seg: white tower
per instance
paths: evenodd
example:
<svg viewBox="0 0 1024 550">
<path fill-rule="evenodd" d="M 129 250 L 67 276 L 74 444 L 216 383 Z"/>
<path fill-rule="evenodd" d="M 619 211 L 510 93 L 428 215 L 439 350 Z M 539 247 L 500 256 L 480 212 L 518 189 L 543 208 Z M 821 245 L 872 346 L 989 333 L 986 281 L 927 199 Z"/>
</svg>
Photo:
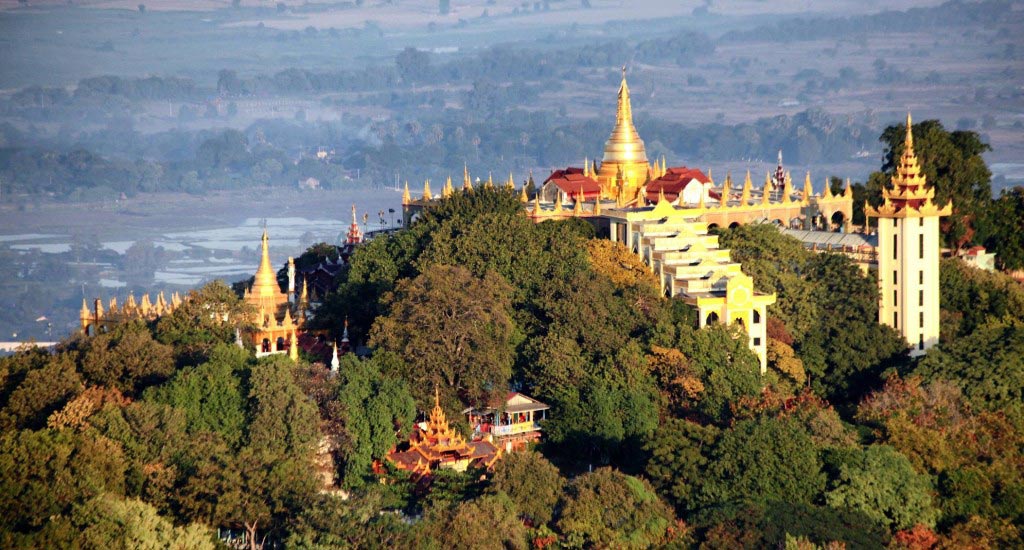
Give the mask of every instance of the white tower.
<svg viewBox="0 0 1024 550">
<path fill-rule="evenodd" d="M 911 345 L 911 356 L 919 356 L 939 341 L 939 259 L 940 255 L 939 218 L 951 214 L 952 202 L 940 208 L 934 203 L 934 187 L 927 185 L 926 177 L 922 174 L 913 147 L 912 122 L 908 112 L 904 149 L 892 181 L 892 189 L 883 188 L 884 203 L 876 209 L 865 204 L 865 215 L 878 218 L 878 276 L 880 292 L 879 303 L 879 321 L 896 329 Z"/>
</svg>

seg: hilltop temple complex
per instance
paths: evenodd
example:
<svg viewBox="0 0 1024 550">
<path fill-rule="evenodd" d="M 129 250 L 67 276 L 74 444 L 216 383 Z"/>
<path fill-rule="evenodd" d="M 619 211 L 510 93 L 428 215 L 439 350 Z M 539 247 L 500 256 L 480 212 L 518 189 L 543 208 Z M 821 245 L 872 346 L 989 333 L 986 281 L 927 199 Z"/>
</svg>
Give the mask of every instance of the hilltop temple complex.
<svg viewBox="0 0 1024 550">
<path fill-rule="evenodd" d="M 940 208 L 933 203 L 934 190 L 927 185 L 914 156 L 909 114 L 906 146 L 891 189 L 884 190 L 885 203 L 877 209 L 866 207 L 869 216 L 893 221 L 879 224 L 878 236 L 851 232 L 853 196 L 849 178 L 843 191 L 834 193 L 827 179 L 821 192 L 815 193 L 810 173 L 806 175 L 801 189 L 794 188 L 792 177 L 782 166 L 781 152 L 775 173 L 766 173 L 763 184 L 755 188 L 749 170 L 739 186 L 729 174 L 718 187 L 710 174 L 688 166 L 668 166 L 665 159 L 650 161 L 633 121 L 629 88 L 624 71 L 618 93 L 616 118 L 600 162 L 584 159 L 583 166 L 555 169 L 530 197 L 524 184 L 519 195 L 527 216 L 535 222 L 580 218 L 592 224 L 600 235 L 621 243 L 644 259 L 667 296 L 678 296 L 698 310 L 699 327 L 719 322 L 741 325 L 748 334 L 750 347 L 760 357 L 762 373 L 766 367 L 766 308 L 776 300 L 774 295 L 754 292 L 753 282 L 710 232 L 715 229 L 751 223 L 772 223 L 813 250 L 844 253 L 865 269 L 878 269 L 881 292 L 879 321 L 897 329 L 912 345 L 914 354 L 921 354 L 938 340 L 938 218 L 949 214 L 951 205 Z M 422 195 L 414 199 L 407 186 L 402 201 L 406 226 L 423 210 L 455 192 L 449 176 L 438 198 L 432 194 L 427 180 Z M 468 169 L 464 169 L 462 188 L 472 192 L 473 186 Z M 511 174 L 504 187 L 515 188 Z M 494 187 L 490 175 L 482 187 Z M 910 219 L 919 220 L 911 229 Z"/>
</svg>

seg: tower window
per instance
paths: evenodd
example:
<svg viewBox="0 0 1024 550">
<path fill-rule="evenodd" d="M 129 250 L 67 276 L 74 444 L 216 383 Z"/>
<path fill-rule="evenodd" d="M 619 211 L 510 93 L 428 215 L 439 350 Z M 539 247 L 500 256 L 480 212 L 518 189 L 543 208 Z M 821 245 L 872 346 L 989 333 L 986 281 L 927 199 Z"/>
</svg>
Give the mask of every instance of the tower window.
<svg viewBox="0 0 1024 550">
<path fill-rule="evenodd" d="M 922 333 L 919 337 L 918 349 L 920 350 L 924 350 L 924 340 L 923 335 Z"/>
<path fill-rule="evenodd" d="M 919 313 L 919 328 L 924 328 L 924 313 L 923 311 Z"/>
<path fill-rule="evenodd" d="M 924 235 L 923 233 L 919 235 L 919 258 L 922 259 L 924 258 Z"/>
<path fill-rule="evenodd" d="M 897 259 L 898 257 L 898 235 L 893 234 L 893 259 Z"/>
<path fill-rule="evenodd" d="M 761 323 L 761 315 L 759 311 L 754 309 L 753 314 L 753 324 L 757 324 Z"/>
<path fill-rule="evenodd" d="M 921 217 L 919 219 L 919 225 L 920 227 L 924 227 L 924 219 L 925 218 Z"/>
<path fill-rule="evenodd" d="M 919 290 L 919 306 L 923 307 L 924 299 L 924 292 L 923 290 Z"/>
<path fill-rule="evenodd" d="M 893 284 L 896 285 L 898 284 L 898 274 L 897 270 L 894 270 L 893 273 Z"/>
<path fill-rule="evenodd" d="M 924 284 L 924 277 L 923 270 L 922 270 L 920 271 L 919 272 L 919 284 L 922 285 Z"/>
<path fill-rule="evenodd" d="M 894 311 L 893 314 L 893 328 L 897 329 L 899 328 L 898 319 L 898 313 Z"/>
<path fill-rule="evenodd" d="M 893 218 L 893 228 L 898 227 L 898 223 L 896 218 Z"/>
<path fill-rule="evenodd" d="M 759 337 L 755 337 L 753 340 L 753 345 L 756 346 L 760 346 L 761 344 L 761 338 Z"/>
<path fill-rule="evenodd" d="M 893 303 L 894 307 L 897 305 L 898 301 L 898 292 L 899 291 L 895 290 L 893 292 Z"/>
</svg>

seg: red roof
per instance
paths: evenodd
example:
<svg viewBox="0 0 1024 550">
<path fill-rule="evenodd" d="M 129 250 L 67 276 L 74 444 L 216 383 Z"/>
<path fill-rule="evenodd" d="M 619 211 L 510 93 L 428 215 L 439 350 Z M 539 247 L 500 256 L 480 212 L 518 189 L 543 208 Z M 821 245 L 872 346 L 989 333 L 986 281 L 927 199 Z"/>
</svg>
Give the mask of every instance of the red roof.
<svg viewBox="0 0 1024 550">
<path fill-rule="evenodd" d="M 570 167 L 563 170 L 556 170 L 545 180 L 544 185 L 551 183 L 555 185 L 572 200 L 576 199 L 581 189 L 582 189 L 585 201 L 592 201 L 598 198 L 601 192 L 601 186 L 597 181 L 583 174 L 583 168 Z"/>
<path fill-rule="evenodd" d="M 652 181 L 647 184 L 647 200 L 651 202 L 656 202 L 659 198 L 660 193 L 663 191 L 667 200 L 672 201 L 676 200 L 687 184 L 696 179 L 699 183 L 709 183 L 711 180 L 698 169 L 680 166 L 678 167 L 669 167 L 664 175 Z"/>
</svg>

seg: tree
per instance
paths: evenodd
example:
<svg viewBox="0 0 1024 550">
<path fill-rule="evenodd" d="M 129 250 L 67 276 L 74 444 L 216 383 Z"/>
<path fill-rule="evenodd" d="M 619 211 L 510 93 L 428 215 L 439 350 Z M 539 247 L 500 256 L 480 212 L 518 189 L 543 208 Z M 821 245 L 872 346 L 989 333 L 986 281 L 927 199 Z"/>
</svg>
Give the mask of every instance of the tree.
<svg viewBox="0 0 1024 550">
<path fill-rule="evenodd" d="M 942 259 L 940 266 L 940 300 L 942 329 L 941 343 L 950 343 L 961 337 L 967 336 L 986 325 L 1016 321 L 1024 321 L 1024 288 L 1009 276 L 1001 273 L 992 273 L 972 267 L 958 259 Z"/>
<path fill-rule="evenodd" d="M 212 550 L 216 547 L 213 534 L 207 527 L 195 524 L 178 527 L 166 518 L 160 516 L 153 507 L 137 499 L 120 499 L 105 494 L 76 507 L 71 515 L 71 523 L 78 530 L 77 543 L 87 548 L 132 549 L 170 549 L 174 550 L 207 549 Z"/>
<path fill-rule="evenodd" d="M 40 368 L 32 369 L 25 373 L 24 377 L 10 394 L 0 413 L 0 428 L 7 430 L 17 427 L 34 429 L 44 426 L 50 414 L 64 406 L 66 402 L 85 390 L 82 379 L 76 371 L 75 363 L 69 354 L 61 354 L 45 360 Z"/>
<path fill-rule="evenodd" d="M 986 247 L 997 255 L 997 260 L 1004 269 L 1009 270 L 1024 269 L 1024 186 L 1017 186 L 1011 189 L 1004 189 L 988 209 L 985 224 L 990 235 L 982 241 Z"/>
<path fill-rule="evenodd" d="M 819 496 L 826 483 L 816 446 L 800 423 L 794 419 L 761 417 L 737 422 L 731 429 L 724 431 L 710 454 L 709 466 L 705 471 L 706 478 L 701 489 L 701 501 L 707 505 L 737 500 L 764 504 L 771 502 L 811 503 Z"/>
<path fill-rule="evenodd" d="M 84 502 L 103 493 L 124 495 L 125 463 L 120 447 L 109 439 L 93 434 L 43 429 L 38 431 L 26 430 L 4 434 L 0 439 L 0 509 L 4 510 L 0 522 L 4 529 L 27 532 L 40 528 L 52 517 L 70 512 L 74 504 Z"/>
<path fill-rule="evenodd" d="M 411 429 L 416 408 L 408 388 L 403 380 L 383 373 L 385 369 L 393 372 L 400 371 L 401 367 L 387 367 L 386 363 L 396 359 L 384 353 L 379 353 L 369 360 L 356 359 L 352 354 L 346 355 L 339 370 L 336 392 L 336 402 L 340 407 L 340 421 L 348 444 L 343 446 L 341 456 L 344 460 L 343 485 L 354 488 L 364 484 L 368 476 L 373 460 L 382 459 L 398 442 L 398 436 L 402 431 Z"/>
<path fill-rule="evenodd" d="M 81 336 L 72 344 L 79 353 L 79 361 L 82 373 L 88 382 L 118 389 L 130 396 L 138 394 L 146 387 L 163 381 L 173 373 L 174 367 L 173 349 L 154 340 L 148 327 L 139 321 L 119 325 L 109 332 L 90 337 Z"/>
<path fill-rule="evenodd" d="M 412 82 L 426 77 L 430 69 L 430 57 L 428 53 L 413 47 L 406 47 L 395 57 L 395 62 L 402 79 L 407 82 Z"/>
<path fill-rule="evenodd" d="M 211 350 L 219 343 L 234 343 L 236 329 L 247 325 L 252 317 L 251 308 L 240 300 L 236 294 L 221 280 L 216 280 L 199 289 L 193 290 L 171 314 L 162 316 L 156 326 L 156 336 L 160 342 L 174 346 L 180 364 L 198 364 L 204 361 Z"/>
<path fill-rule="evenodd" d="M 873 520 L 893 531 L 912 527 L 919 524 L 933 526 L 939 513 L 932 505 L 931 484 L 927 476 L 916 473 L 908 459 L 889 445 L 872 445 L 863 450 L 845 453 L 838 466 L 837 477 L 831 483 L 830 488 L 825 494 L 825 503 L 834 508 L 848 508 L 860 511 Z"/>
<path fill-rule="evenodd" d="M 489 394 L 503 394 L 510 377 L 517 332 L 510 316 L 509 285 L 496 274 L 489 274 L 480 280 L 461 267 L 434 264 L 428 267 L 416 278 L 399 282 L 394 293 L 385 298 L 389 311 L 375 322 L 371 332 L 370 345 L 381 350 L 395 352 L 404 362 L 407 368 L 403 374 L 422 408 L 426 408 L 434 387 L 439 387 L 450 404 L 456 398 L 469 403 L 481 404 L 489 402 Z"/>
<path fill-rule="evenodd" d="M 528 451 L 507 454 L 496 463 L 488 493 L 505 493 L 514 504 L 520 515 L 526 518 L 534 525 L 545 525 L 552 519 L 557 501 L 562 495 L 565 483 L 557 468 L 536 451 Z"/>
<path fill-rule="evenodd" d="M 432 540 L 438 547 L 469 550 L 477 548 L 500 548 L 510 550 L 527 550 L 527 529 L 518 518 L 518 511 L 510 498 L 502 493 L 485 495 L 459 504 L 451 510 L 443 508 L 429 510 L 422 527 L 428 540 Z M 419 541 L 419 545 L 424 545 L 424 541 Z"/>
<path fill-rule="evenodd" d="M 565 536 L 565 545 L 571 548 L 603 547 L 626 548 L 648 548 L 666 542 L 674 520 L 671 509 L 659 499 L 650 484 L 642 479 L 626 475 L 610 468 L 601 468 L 592 472 L 580 475 L 569 484 L 564 498 L 562 513 L 557 523 L 557 529 Z"/>
<path fill-rule="evenodd" d="M 234 346 L 222 344 L 212 350 L 209 361 L 196 367 L 184 369 L 165 385 L 147 394 L 148 399 L 173 406 L 185 413 L 189 433 L 212 432 L 220 434 L 232 448 L 237 448 L 245 434 L 246 422 L 246 406 L 241 377 L 247 367 L 248 354 Z"/>
<path fill-rule="evenodd" d="M 702 504 L 699 497 L 709 460 L 709 452 L 716 442 L 720 432 L 713 426 L 704 426 L 687 420 L 668 418 L 660 426 L 645 445 L 645 450 L 650 454 L 645 473 L 659 493 L 674 505 L 679 514 L 695 511 Z"/>
<path fill-rule="evenodd" d="M 978 409 L 1003 409 L 1009 406 L 1024 403 L 1024 321 L 995 322 L 979 327 L 966 336 L 934 348 L 919 362 L 913 372 L 927 381 L 943 379 L 954 383 Z"/>
</svg>

